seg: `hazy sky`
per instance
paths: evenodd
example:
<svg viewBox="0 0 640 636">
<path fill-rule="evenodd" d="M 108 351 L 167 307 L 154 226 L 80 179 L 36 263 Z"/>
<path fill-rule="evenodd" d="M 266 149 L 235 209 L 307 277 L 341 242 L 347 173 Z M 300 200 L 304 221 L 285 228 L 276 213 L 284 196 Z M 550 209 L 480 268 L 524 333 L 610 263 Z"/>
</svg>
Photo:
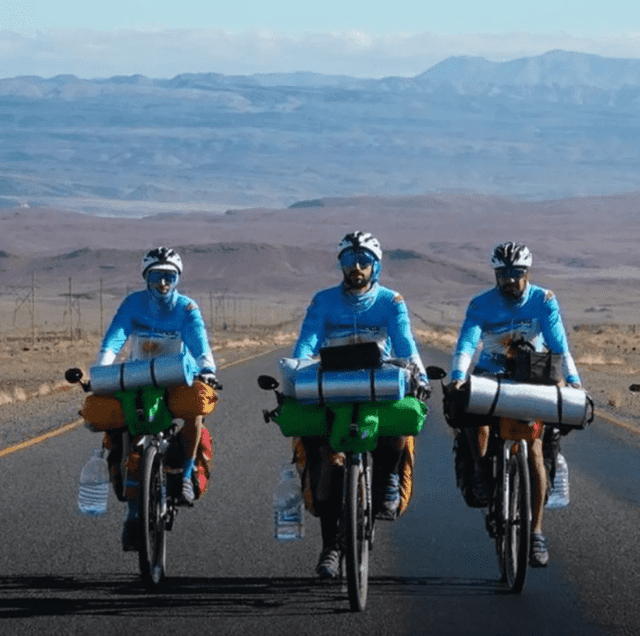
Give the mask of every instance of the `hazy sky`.
<svg viewBox="0 0 640 636">
<path fill-rule="evenodd" d="M 615 57 L 640 57 L 640 3 L 636 0 L 541 0 L 517 3 L 512 0 L 452 0 L 436 3 L 403 0 L 385 1 L 326 0 L 312 3 L 289 0 L 237 0 L 225 3 L 208 0 L 114 0 L 92 4 L 82 0 L 0 0 L 0 78 L 32 74 L 50 76 L 65 72 L 84 77 L 139 73 L 154 77 L 170 77 L 181 72 L 259 73 L 302 70 L 373 77 L 388 75 L 413 76 L 451 55 L 476 55 L 497 60 L 540 54 L 556 48 Z"/>
</svg>

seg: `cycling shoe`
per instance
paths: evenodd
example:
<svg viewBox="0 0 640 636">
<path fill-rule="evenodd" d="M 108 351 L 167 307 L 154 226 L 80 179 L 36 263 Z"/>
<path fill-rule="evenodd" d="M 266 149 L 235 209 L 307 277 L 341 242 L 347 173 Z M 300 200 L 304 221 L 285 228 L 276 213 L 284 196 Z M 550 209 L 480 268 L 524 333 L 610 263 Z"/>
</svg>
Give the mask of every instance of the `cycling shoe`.
<svg viewBox="0 0 640 636">
<path fill-rule="evenodd" d="M 549 555 L 547 547 L 547 539 L 540 533 L 531 533 L 530 560 L 530 567 L 546 567 L 549 560 Z"/>
<path fill-rule="evenodd" d="M 391 473 L 376 494 L 376 518 L 383 520 L 395 520 L 398 510 L 400 502 L 400 481 L 398 473 Z"/>
<path fill-rule="evenodd" d="M 188 506 L 193 506 L 195 499 L 195 494 L 192 481 L 190 478 L 182 480 L 182 486 L 180 504 Z"/>
<path fill-rule="evenodd" d="M 330 546 L 323 549 L 320 555 L 318 563 L 316 568 L 316 572 L 321 579 L 334 579 L 337 577 L 340 563 L 340 551 L 334 546 Z"/>
</svg>

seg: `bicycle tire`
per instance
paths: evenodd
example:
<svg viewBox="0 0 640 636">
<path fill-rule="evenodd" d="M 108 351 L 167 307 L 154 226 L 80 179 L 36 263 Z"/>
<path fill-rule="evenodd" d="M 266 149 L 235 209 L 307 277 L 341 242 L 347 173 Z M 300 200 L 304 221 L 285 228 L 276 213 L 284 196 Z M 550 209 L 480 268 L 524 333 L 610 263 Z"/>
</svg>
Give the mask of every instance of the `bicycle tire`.
<svg viewBox="0 0 640 636">
<path fill-rule="evenodd" d="M 529 470 L 527 461 L 522 453 L 511 454 L 508 467 L 510 484 L 508 506 L 508 517 L 505 524 L 504 547 L 504 581 L 509 591 L 515 593 L 519 593 L 524 589 L 526 578 L 529 557 L 532 513 L 531 508 L 531 487 Z"/>
<path fill-rule="evenodd" d="M 352 611 L 363 611 L 366 605 L 368 586 L 369 562 L 369 537 L 370 514 L 365 470 L 361 461 L 347 461 L 347 467 L 344 512 L 345 516 L 346 570 L 349 603 Z"/>
<path fill-rule="evenodd" d="M 148 589 L 155 589 L 161 584 L 165 576 L 166 560 L 166 534 L 164 510 L 166 506 L 165 499 L 166 488 L 163 458 L 156 445 L 151 444 L 144 453 L 140 497 L 139 529 L 140 533 L 139 565 L 143 583 Z"/>
</svg>

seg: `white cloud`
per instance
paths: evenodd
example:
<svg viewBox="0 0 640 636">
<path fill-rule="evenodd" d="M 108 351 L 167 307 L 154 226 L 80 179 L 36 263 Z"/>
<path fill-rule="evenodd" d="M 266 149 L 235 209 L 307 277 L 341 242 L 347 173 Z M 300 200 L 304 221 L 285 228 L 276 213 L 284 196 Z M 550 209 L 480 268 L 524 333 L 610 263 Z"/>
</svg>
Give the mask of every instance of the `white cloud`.
<svg viewBox="0 0 640 636">
<path fill-rule="evenodd" d="M 53 76 L 59 74 L 73 74 L 83 78 L 138 74 L 154 77 L 171 77 L 181 73 L 212 72 L 227 74 L 312 71 L 328 74 L 343 74 L 361 77 L 416 76 L 447 57 L 461 55 L 478 56 L 497 61 L 538 55 L 554 49 L 593 53 L 607 57 L 640 58 L 640 33 L 631 33 L 594 38 L 576 37 L 565 34 L 537 35 L 522 33 L 503 35 L 477 34 L 449 35 L 397 33 L 378 37 L 362 31 L 349 31 L 320 34 L 316 33 L 280 34 L 270 30 L 236 33 L 212 29 L 135 31 L 131 30 L 104 31 L 56 29 L 28 36 L 9 31 L 0 31 L 0 78 L 27 75 Z"/>
</svg>

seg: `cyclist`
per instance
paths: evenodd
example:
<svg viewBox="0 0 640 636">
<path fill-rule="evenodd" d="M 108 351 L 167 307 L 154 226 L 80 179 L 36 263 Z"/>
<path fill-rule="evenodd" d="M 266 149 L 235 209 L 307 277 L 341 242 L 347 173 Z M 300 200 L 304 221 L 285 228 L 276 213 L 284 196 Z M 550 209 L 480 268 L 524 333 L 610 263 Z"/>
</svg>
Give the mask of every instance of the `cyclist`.
<svg viewBox="0 0 640 636">
<path fill-rule="evenodd" d="M 96 365 L 112 364 L 127 340 L 131 341 L 131 359 L 144 359 L 181 352 L 190 357 L 199 370 L 197 379 L 191 387 L 178 387 L 180 391 L 168 390 L 169 408 L 177 418 L 178 408 L 172 408 L 172 400 L 190 404 L 188 411 L 205 404 L 209 406 L 200 415 L 185 417 L 181 434 L 185 444 L 182 489 L 182 502 L 192 506 L 195 496 L 192 479 L 203 423 L 202 415 L 212 410 L 217 398 L 212 387 L 216 385 L 216 367 L 209 344 L 203 319 L 196 302 L 178 293 L 177 288 L 183 269 L 182 259 L 172 248 L 159 247 L 148 252 L 142 259 L 141 273 L 146 283 L 146 289 L 131 293 L 122 302 L 104 336 Z M 137 520 L 139 503 L 135 496 L 137 490 L 135 458 L 130 454 L 128 460 L 128 476 L 126 489 L 132 499 L 127 501 L 128 509 L 123 528 L 122 542 L 124 551 L 137 550 Z M 104 446 L 111 451 L 117 444 L 117 436 L 105 431 Z M 112 396 L 90 396 L 94 401 L 94 411 L 105 398 L 113 400 Z M 91 422 L 86 404 L 85 411 L 80 412 Z"/>
<path fill-rule="evenodd" d="M 580 387 L 580 379 L 570 351 L 557 300 L 553 292 L 529 283 L 530 268 L 533 260 L 530 250 L 522 243 L 506 242 L 495 247 L 491 256 L 491 264 L 495 271 L 496 286 L 474 297 L 469 304 L 459 335 L 452 363 L 450 388 L 459 389 L 467 377 L 477 345 L 482 340 L 483 348 L 474 370 L 475 375 L 496 375 L 506 373 L 508 360 L 513 354 L 513 344 L 523 339 L 540 351 L 544 344 L 551 352 L 561 354 L 563 375 L 568 385 Z M 530 456 L 533 469 L 532 492 L 532 529 L 530 563 L 533 567 L 545 567 L 549 559 L 547 541 L 542 533 L 543 511 L 547 490 L 547 469 L 552 479 L 555 469 L 555 459 L 559 445 L 559 430 L 550 426 L 536 432 L 538 436 L 531 445 Z M 486 503 L 489 495 L 483 463 L 487 450 L 490 426 L 478 427 L 477 437 L 468 435 L 475 466 L 473 481 L 473 493 L 480 504 Z M 545 469 L 545 455 L 550 465 Z"/>
<path fill-rule="evenodd" d="M 391 353 L 416 367 L 420 380 L 420 397 L 426 398 L 430 392 L 428 381 L 411 329 L 407 307 L 401 295 L 378 284 L 381 267 L 382 250 L 378 241 L 369 233 L 358 231 L 346 235 L 338 246 L 338 256 L 344 278 L 340 285 L 320 291 L 314 297 L 306 313 L 293 354 L 294 358 L 315 357 L 322 346 L 332 346 L 367 341 L 377 341 L 384 356 L 389 357 Z M 340 554 L 337 544 L 338 522 L 341 514 L 342 488 L 340 466 L 345 457 L 332 451 L 326 440 L 306 437 L 294 441 L 298 462 L 306 464 L 302 475 L 308 475 L 308 482 L 302 484 L 306 492 L 307 506 L 320 517 L 323 548 L 315 571 L 322 578 L 334 578 L 338 571 Z M 413 459 L 413 438 L 407 437 L 381 437 L 374 453 L 374 504 L 380 517 L 394 520 L 400 503 L 402 464 L 408 452 Z"/>
</svg>

